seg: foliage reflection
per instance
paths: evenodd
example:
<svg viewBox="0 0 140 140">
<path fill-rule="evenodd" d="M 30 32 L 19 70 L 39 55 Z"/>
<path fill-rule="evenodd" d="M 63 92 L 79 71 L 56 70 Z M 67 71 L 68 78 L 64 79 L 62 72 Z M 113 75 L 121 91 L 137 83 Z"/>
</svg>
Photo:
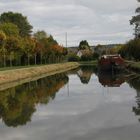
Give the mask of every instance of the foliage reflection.
<svg viewBox="0 0 140 140">
<path fill-rule="evenodd" d="M 47 104 L 49 101 L 54 99 L 56 94 L 59 90 L 61 88 L 68 82 L 68 77 L 64 74 L 58 74 L 56 75 L 55 75 L 41 79 L 38 80 L 33 82 L 28 83 L 15 87 L 0 92 L 0 116 L 4 123 L 8 126 L 16 127 L 20 125 L 24 125 L 28 122 L 31 121 L 31 117 L 36 110 L 36 104 L 40 104 L 39 103 L 43 104 Z"/>
<path fill-rule="evenodd" d="M 133 106 L 132 110 L 135 114 L 136 116 L 140 116 L 140 78 L 135 78 L 133 79 L 128 82 L 130 86 L 131 87 L 135 89 L 137 94 L 136 99 L 136 101 L 137 105 L 135 106 Z M 140 122 L 140 119 L 139 120 Z"/>
</svg>

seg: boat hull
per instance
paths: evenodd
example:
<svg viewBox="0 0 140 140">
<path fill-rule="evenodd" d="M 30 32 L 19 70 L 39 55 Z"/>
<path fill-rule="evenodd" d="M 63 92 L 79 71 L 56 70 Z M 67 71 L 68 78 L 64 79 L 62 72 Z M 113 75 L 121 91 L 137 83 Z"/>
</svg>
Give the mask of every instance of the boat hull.
<svg viewBox="0 0 140 140">
<path fill-rule="evenodd" d="M 121 70 L 125 68 L 125 64 L 123 59 L 119 56 L 104 56 L 106 57 L 101 57 L 101 58 L 98 63 L 99 67 L 99 69 L 104 71 L 117 70 Z"/>
</svg>

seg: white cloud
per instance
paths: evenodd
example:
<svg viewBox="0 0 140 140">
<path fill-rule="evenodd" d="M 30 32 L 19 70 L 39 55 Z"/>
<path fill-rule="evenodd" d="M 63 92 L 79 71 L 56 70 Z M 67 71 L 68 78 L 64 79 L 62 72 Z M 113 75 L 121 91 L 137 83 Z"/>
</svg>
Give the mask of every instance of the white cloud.
<svg viewBox="0 0 140 140">
<path fill-rule="evenodd" d="M 44 30 L 49 33 L 53 35 L 57 39 L 60 44 L 65 44 L 65 32 L 68 32 L 68 40 L 69 46 L 73 46 L 78 45 L 80 40 L 86 39 L 92 44 L 105 43 L 103 44 L 112 43 L 122 43 L 132 38 L 133 31 L 129 24 L 129 21 L 134 13 L 135 9 L 138 5 L 136 0 L 97 0 L 38 0 L 10 0 L 4 1 L 6 0 L 0 0 L 0 12 L 11 11 L 20 12 L 27 16 L 30 22 L 34 26 L 34 30 Z"/>
</svg>

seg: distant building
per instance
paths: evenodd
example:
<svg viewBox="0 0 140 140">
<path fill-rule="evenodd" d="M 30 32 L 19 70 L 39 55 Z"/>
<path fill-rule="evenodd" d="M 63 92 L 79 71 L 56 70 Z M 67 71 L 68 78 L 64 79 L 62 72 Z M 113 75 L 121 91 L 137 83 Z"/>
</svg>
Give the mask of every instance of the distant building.
<svg viewBox="0 0 140 140">
<path fill-rule="evenodd" d="M 77 53 L 77 56 L 81 58 L 83 54 L 81 50 L 80 49 Z"/>
<path fill-rule="evenodd" d="M 77 52 L 77 56 L 81 58 L 83 55 L 92 55 L 93 53 L 93 51 L 88 49 L 84 49 L 86 50 L 80 50 Z"/>
</svg>

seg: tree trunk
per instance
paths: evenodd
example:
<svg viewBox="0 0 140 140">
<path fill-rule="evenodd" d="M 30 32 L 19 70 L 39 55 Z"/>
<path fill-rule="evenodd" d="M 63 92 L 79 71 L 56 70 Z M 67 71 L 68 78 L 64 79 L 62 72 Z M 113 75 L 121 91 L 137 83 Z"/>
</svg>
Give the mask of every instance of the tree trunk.
<svg viewBox="0 0 140 140">
<path fill-rule="evenodd" d="M 46 55 L 45 58 L 45 65 L 47 63 L 46 59 Z"/>
<path fill-rule="evenodd" d="M 5 48 L 4 51 L 4 67 L 6 67 L 6 59 Z"/>
<path fill-rule="evenodd" d="M 12 67 L 12 63 L 11 52 L 10 55 L 10 67 Z"/>
<path fill-rule="evenodd" d="M 40 64 L 42 64 L 42 52 L 41 50 L 40 59 Z"/>
<path fill-rule="evenodd" d="M 36 59 L 37 55 L 35 53 L 35 66 L 37 63 L 37 57 Z"/>
<path fill-rule="evenodd" d="M 21 55 L 19 55 L 19 66 L 21 66 Z"/>
<path fill-rule="evenodd" d="M 30 57 L 28 52 L 28 67 L 30 64 Z"/>
</svg>

